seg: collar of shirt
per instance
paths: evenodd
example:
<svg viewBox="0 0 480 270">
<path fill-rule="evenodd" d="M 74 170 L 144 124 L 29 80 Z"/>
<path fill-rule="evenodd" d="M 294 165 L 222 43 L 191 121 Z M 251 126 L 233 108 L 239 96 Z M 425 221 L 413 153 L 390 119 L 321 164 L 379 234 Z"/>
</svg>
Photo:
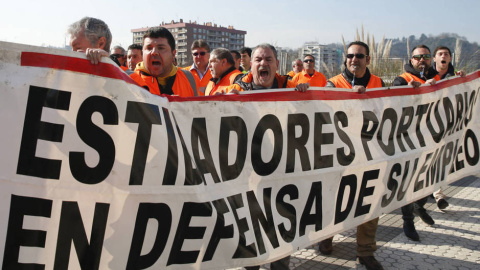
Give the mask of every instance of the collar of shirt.
<svg viewBox="0 0 480 270">
<path fill-rule="evenodd" d="M 206 68 L 204 73 L 200 72 L 200 70 L 196 67 L 195 63 L 193 63 L 190 69 L 189 70 L 189 71 L 196 70 L 198 75 L 199 75 L 201 81 L 202 78 L 203 80 L 203 78 L 208 71 L 209 70 L 208 67 Z"/>
</svg>

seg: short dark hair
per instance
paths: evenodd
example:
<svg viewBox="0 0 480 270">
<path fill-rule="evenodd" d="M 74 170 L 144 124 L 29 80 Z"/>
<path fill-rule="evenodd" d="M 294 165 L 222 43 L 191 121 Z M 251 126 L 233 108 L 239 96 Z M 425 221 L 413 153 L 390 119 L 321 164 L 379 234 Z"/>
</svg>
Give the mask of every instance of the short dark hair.
<svg viewBox="0 0 480 270">
<path fill-rule="evenodd" d="M 412 55 L 413 53 L 413 51 L 419 48 L 427 49 L 430 53 L 431 51 L 426 45 L 422 44 L 419 45 L 415 46 L 411 51 Z"/>
<path fill-rule="evenodd" d="M 315 57 L 314 56 L 310 54 L 306 54 L 306 56 L 305 54 L 303 58 L 305 59 L 307 57 L 312 57 L 315 62 Z"/>
<path fill-rule="evenodd" d="M 194 40 L 194 41 L 191 46 L 191 50 L 193 50 L 197 48 L 202 48 L 208 51 L 206 52 L 210 52 L 211 50 L 211 49 L 209 45 L 206 41 L 202 39 L 197 39 L 199 40 Z"/>
<path fill-rule="evenodd" d="M 230 52 L 233 56 L 234 55 L 235 60 L 237 60 L 241 58 L 241 57 L 240 53 L 236 50 L 230 50 Z"/>
<path fill-rule="evenodd" d="M 213 55 L 216 59 L 221 60 L 226 59 L 229 64 L 233 66 L 235 65 L 235 63 L 233 57 L 231 53 L 228 49 L 222 48 L 217 48 L 212 51 L 211 55 Z"/>
<path fill-rule="evenodd" d="M 166 38 L 168 43 L 171 48 L 172 51 L 175 50 L 175 40 L 173 36 L 169 30 L 163 27 L 152 27 L 147 30 L 147 31 L 143 36 L 143 45 L 146 38 Z"/>
<path fill-rule="evenodd" d="M 247 53 L 249 57 L 251 57 L 252 51 L 252 49 L 247 47 L 244 47 L 240 49 L 240 53 L 242 54 Z"/>
<path fill-rule="evenodd" d="M 354 45 L 358 45 L 364 47 L 366 50 L 366 55 L 369 56 L 369 46 L 365 43 L 361 41 L 353 41 L 355 42 L 351 42 L 347 47 L 347 52 L 349 48 Z M 345 53 L 347 53 L 346 51 Z"/>
<path fill-rule="evenodd" d="M 450 49 L 448 47 L 444 46 L 438 46 L 434 51 L 433 56 L 435 56 L 438 50 L 448 50 L 448 51 L 451 57 L 451 54 L 452 56 Z"/>
<path fill-rule="evenodd" d="M 130 50 L 135 50 L 133 49 L 139 50 L 143 50 L 143 47 L 139 44 L 133 44 L 129 46 L 128 47 L 127 51 Z"/>
</svg>

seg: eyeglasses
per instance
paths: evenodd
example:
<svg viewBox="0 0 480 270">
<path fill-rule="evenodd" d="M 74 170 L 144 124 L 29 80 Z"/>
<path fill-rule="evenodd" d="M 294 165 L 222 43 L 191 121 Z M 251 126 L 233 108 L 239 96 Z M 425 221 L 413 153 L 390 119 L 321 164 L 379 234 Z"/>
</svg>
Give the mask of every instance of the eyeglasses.
<svg viewBox="0 0 480 270">
<path fill-rule="evenodd" d="M 116 58 L 122 58 L 125 56 L 121 54 L 112 54 L 110 55 Z"/>
<path fill-rule="evenodd" d="M 302 62 L 306 63 L 310 63 L 309 62 L 313 63 L 315 61 L 312 59 L 306 59 Z"/>
<path fill-rule="evenodd" d="M 365 58 L 366 55 L 364 54 L 347 54 L 346 57 L 350 59 L 353 59 L 355 57 L 359 59 L 361 59 Z"/>
<path fill-rule="evenodd" d="M 431 58 L 431 54 L 422 54 L 418 55 L 413 55 L 412 58 L 418 61 L 419 61 L 423 58 L 425 60 L 429 60 Z"/>
<path fill-rule="evenodd" d="M 197 52 L 193 53 L 193 56 L 199 56 L 197 55 L 204 56 L 206 55 L 206 52 L 202 52 L 204 51 L 200 52 Z"/>
</svg>

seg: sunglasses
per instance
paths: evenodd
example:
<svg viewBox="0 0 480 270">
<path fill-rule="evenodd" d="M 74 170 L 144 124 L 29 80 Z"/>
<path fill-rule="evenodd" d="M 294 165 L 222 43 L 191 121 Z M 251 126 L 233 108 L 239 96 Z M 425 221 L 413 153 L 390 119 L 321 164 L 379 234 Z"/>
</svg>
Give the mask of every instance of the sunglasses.
<svg viewBox="0 0 480 270">
<path fill-rule="evenodd" d="M 364 54 L 347 54 L 346 57 L 350 59 L 353 59 L 355 56 L 357 59 L 361 59 L 365 58 L 366 55 Z"/>
<path fill-rule="evenodd" d="M 302 62 L 307 63 L 312 62 L 313 64 L 314 60 L 312 59 L 307 59 Z"/>
<path fill-rule="evenodd" d="M 111 56 L 115 57 L 116 58 L 122 58 L 125 56 L 121 54 L 112 54 Z"/>
<path fill-rule="evenodd" d="M 206 55 L 206 52 L 196 52 L 192 54 L 194 55 L 192 56 L 199 56 L 197 55 L 204 56 Z"/>
<path fill-rule="evenodd" d="M 431 54 L 421 54 L 417 55 L 413 55 L 412 58 L 418 61 L 422 59 L 423 58 L 425 60 L 429 60 L 431 58 Z"/>
</svg>

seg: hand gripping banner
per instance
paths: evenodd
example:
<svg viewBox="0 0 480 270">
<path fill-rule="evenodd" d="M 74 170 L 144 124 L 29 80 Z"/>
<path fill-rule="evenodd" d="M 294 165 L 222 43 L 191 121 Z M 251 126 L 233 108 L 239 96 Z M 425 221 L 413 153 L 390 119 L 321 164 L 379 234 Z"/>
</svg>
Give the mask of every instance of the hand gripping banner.
<svg viewBox="0 0 480 270">
<path fill-rule="evenodd" d="M 0 150 L 0 259 L 4 269 L 214 269 L 263 264 L 281 258 L 335 234 L 356 226 L 428 195 L 440 187 L 479 172 L 479 141 L 480 127 L 478 97 L 480 85 L 479 70 L 464 78 L 456 77 L 416 89 L 408 87 L 382 88 L 359 94 L 344 89 L 314 88 L 302 94 L 291 89 L 265 91 L 223 96 L 186 98 L 155 96 L 137 85 L 108 59 L 94 66 L 79 53 L 0 42 L 1 135 Z"/>
</svg>

